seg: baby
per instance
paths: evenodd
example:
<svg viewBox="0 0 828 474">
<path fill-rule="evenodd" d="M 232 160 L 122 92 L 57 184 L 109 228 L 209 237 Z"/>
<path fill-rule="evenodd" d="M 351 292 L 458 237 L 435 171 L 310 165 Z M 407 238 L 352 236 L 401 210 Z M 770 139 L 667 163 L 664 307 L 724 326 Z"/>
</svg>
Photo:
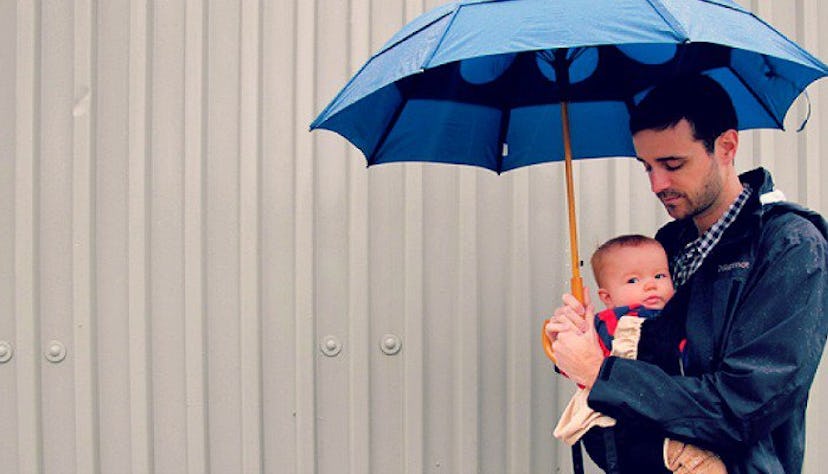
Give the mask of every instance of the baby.
<svg viewBox="0 0 828 474">
<path fill-rule="evenodd" d="M 598 296 L 607 309 L 595 315 L 596 332 L 605 355 L 634 359 L 639 357 L 639 349 L 654 351 L 641 341 L 642 327 L 660 321 L 655 319 L 675 292 L 669 271 L 667 256 L 662 246 L 654 239 L 640 235 L 624 235 L 612 239 L 600 246 L 592 256 L 591 263 L 598 288 Z M 572 446 L 593 427 L 608 430 L 617 423 L 614 419 L 592 410 L 587 404 L 588 390 L 579 389 L 569 402 L 553 434 Z M 674 440 L 665 440 L 663 444 L 664 467 L 667 471 L 690 473 L 725 473 L 726 469 L 722 461 L 713 453 Z M 623 452 L 623 446 L 602 446 L 609 437 L 605 435 L 586 444 L 594 461 L 603 467 L 618 461 L 607 458 L 606 453 Z M 681 366 L 681 354 L 685 340 L 659 357 L 677 361 Z M 629 460 L 621 465 L 622 472 L 639 472 L 640 466 L 626 466 L 633 462 Z M 665 352 L 662 346 L 656 351 Z"/>
</svg>

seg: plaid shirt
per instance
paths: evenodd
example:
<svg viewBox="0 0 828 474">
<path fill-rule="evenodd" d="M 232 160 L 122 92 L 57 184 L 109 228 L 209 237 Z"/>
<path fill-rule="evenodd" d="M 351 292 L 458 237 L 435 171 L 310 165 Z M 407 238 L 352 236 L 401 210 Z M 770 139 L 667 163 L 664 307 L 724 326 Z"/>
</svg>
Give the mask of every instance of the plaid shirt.
<svg viewBox="0 0 828 474">
<path fill-rule="evenodd" d="M 720 240 L 724 232 L 735 219 L 743 207 L 751 193 L 751 187 L 744 183 L 744 188 L 741 193 L 720 219 L 703 234 L 699 237 L 686 245 L 683 250 L 674 257 L 672 264 L 673 281 L 676 288 L 684 284 L 698 269 L 710 252 Z"/>
</svg>

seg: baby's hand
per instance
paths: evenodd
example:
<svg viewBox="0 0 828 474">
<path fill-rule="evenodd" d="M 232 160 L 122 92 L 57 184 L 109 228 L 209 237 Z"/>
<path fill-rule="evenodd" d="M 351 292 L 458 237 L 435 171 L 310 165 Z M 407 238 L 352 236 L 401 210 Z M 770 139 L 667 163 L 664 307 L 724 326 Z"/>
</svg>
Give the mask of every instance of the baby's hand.
<svg viewBox="0 0 828 474">
<path fill-rule="evenodd" d="M 582 305 L 572 294 L 567 294 L 563 295 L 563 299 L 564 305 L 556 309 L 553 317 L 546 321 L 544 328 L 544 350 L 549 358 L 557 365 L 558 363 L 552 347 L 556 342 L 559 335 L 571 331 L 576 334 L 584 334 L 589 330 L 591 323 L 586 320 L 586 316 L 587 312 L 591 314 L 593 310 L 588 294 L 588 289 L 584 288 L 585 299 L 586 306 Z"/>
<path fill-rule="evenodd" d="M 558 334 L 570 330 L 576 330 L 580 333 L 584 333 L 588 331 L 587 313 L 595 313 L 589 297 L 588 289 L 585 288 L 584 293 L 585 300 L 583 304 L 570 294 L 564 294 L 562 298 L 564 304 L 555 310 L 546 327 L 547 335 L 553 343 Z"/>
<path fill-rule="evenodd" d="M 667 438 L 664 444 L 664 455 L 665 465 L 670 471 L 683 474 L 726 474 L 727 470 L 725 465 L 721 459 L 714 453 L 697 447 Z"/>
<path fill-rule="evenodd" d="M 586 319 L 577 323 L 583 323 L 587 329 L 583 331 L 565 315 L 554 316 L 550 325 L 553 332 L 561 327 L 565 327 L 568 329 L 556 332 L 556 338 L 551 345 L 551 350 L 555 357 L 557 367 L 571 379 L 583 387 L 592 387 L 596 380 L 604 359 L 603 352 L 598 342 L 598 338 L 594 324 L 594 315 L 590 306 L 585 307 Z M 580 315 L 575 317 L 580 319 Z"/>
</svg>

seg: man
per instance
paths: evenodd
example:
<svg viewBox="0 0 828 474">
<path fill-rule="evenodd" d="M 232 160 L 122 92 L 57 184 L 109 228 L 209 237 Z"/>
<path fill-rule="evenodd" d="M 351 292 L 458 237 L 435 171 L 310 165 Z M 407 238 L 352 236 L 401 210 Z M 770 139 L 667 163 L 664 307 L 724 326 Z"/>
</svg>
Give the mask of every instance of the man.
<svg viewBox="0 0 828 474">
<path fill-rule="evenodd" d="M 589 407 L 624 422 L 662 431 L 665 467 L 676 472 L 693 459 L 681 459 L 684 441 L 719 453 L 731 473 L 766 472 L 801 472 L 805 440 L 805 411 L 809 390 L 828 335 L 828 232 L 825 221 L 812 211 L 781 201 L 768 172 L 760 168 L 738 176 L 733 165 L 739 142 L 736 114 L 726 92 L 713 80 L 701 75 L 674 81 L 653 90 L 633 112 L 630 125 L 638 157 L 648 175 L 653 191 L 674 219 L 655 235 L 667 251 L 677 292 L 662 314 L 680 325 L 688 342 L 681 359 L 684 375 L 669 375 L 654 365 L 612 357 L 604 359 L 596 341 L 589 300 L 585 308 L 570 295 L 564 297 L 565 305 L 557 309 L 547 328 L 559 368 L 572 379 L 590 389 Z"/>
</svg>

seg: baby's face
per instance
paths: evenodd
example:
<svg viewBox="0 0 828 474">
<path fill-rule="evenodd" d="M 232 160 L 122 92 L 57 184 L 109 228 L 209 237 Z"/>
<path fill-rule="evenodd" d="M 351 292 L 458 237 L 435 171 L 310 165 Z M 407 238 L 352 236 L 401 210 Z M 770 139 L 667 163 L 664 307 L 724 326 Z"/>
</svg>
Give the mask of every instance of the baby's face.
<svg viewBox="0 0 828 474">
<path fill-rule="evenodd" d="M 626 246 L 613 249 L 611 254 L 606 257 L 603 272 L 603 287 L 599 289 L 599 296 L 607 307 L 627 306 L 635 304 L 640 304 L 647 308 L 654 309 L 662 309 L 674 293 L 673 285 L 669 272 L 667 257 L 662 247 L 655 244 L 645 244 L 636 246 Z"/>
</svg>

